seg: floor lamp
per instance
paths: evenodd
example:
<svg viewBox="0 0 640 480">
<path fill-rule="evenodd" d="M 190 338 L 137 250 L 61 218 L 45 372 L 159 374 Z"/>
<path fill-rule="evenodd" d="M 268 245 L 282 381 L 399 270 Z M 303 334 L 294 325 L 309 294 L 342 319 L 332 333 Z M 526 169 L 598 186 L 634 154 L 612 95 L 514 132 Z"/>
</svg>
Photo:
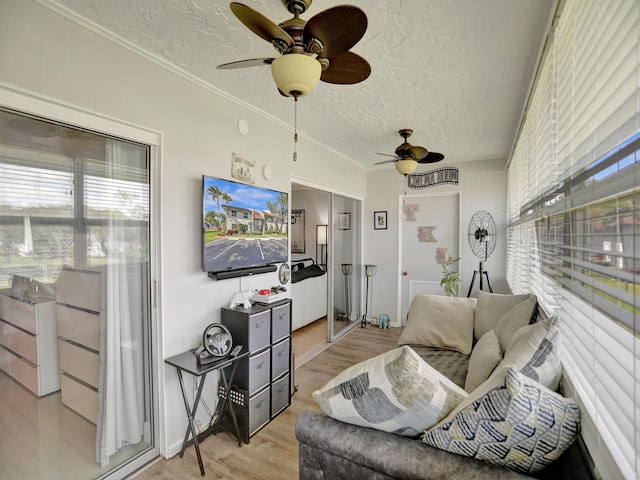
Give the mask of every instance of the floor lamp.
<svg viewBox="0 0 640 480">
<path fill-rule="evenodd" d="M 344 263 L 346 264 L 341 264 L 341 270 L 345 280 L 345 310 L 343 318 L 348 321 L 351 317 L 350 292 L 350 280 L 349 276 L 351 275 L 352 271 L 352 264 L 348 263 Z"/>
<path fill-rule="evenodd" d="M 362 318 L 361 323 L 361 328 L 364 328 L 367 324 L 371 324 L 371 322 L 367 320 L 370 302 L 369 289 L 370 278 L 373 285 L 373 277 L 375 276 L 377 269 L 376 265 L 368 264 L 364 265 L 366 280 L 366 285 L 365 308 L 365 312 Z"/>
<path fill-rule="evenodd" d="M 327 231 L 328 227 L 327 225 L 316 225 L 316 263 L 326 270 L 327 259 L 327 255 L 326 251 L 328 243 Z M 318 248 L 320 253 L 318 255 Z"/>
</svg>

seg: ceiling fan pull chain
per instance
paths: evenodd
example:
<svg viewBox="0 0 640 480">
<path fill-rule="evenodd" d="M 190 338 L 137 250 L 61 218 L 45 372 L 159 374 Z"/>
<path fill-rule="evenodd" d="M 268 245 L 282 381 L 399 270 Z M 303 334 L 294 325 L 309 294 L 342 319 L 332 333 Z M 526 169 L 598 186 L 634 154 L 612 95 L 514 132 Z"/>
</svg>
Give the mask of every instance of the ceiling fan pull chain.
<svg viewBox="0 0 640 480">
<path fill-rule="evenodd" d="M 297 102 L 298 100 L 297 95 L 294 94 L 294 144 L 293 161 L 296 162 L 297 160 L 297 143 L 298 139 L 297 126 Z"/>
</svg>

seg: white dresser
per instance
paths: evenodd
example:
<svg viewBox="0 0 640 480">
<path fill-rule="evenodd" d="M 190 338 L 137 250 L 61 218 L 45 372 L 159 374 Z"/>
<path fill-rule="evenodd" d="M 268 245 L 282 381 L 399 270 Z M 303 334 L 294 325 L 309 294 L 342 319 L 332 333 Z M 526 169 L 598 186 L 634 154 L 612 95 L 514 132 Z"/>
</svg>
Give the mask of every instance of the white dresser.
<svg viewBox="0 0 640 480">
<path fill-rule="evenodd" d="M 24 301 L 12 296 L 10 290 L 0 293 L 0 369 L 38 396 L 47 395 L 60 389 L 58 366 L 58 356 L 56 310 L 55 303 L 52 298 L 43 298 L 32 301 Z"/>
<path fill-rule="evenodd" d="M 104 311 L 103 300 L 103 276 L 101 270 L 68 268 L 64 267 L 56 282 L 57 301 L 56 306 L 58 329 L 58 344 L 62 403 L 92 422 L 97 423 L 98 407 L 100 330 L 101 315 Z"/>
</svg>

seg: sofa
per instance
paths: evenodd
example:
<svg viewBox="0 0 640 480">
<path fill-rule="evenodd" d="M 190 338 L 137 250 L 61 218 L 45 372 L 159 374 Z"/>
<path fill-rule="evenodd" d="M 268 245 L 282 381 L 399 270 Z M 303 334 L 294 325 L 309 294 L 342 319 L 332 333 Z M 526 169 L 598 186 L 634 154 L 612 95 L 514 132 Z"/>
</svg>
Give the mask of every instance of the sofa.
<svg viewBox="0 0 640 480">
<path fill-rule="evenodd" d="M 418 294 L 412 302 L 407 321 L 396 348 L 345 370 L 312 395 L 320 410 L 306 409 L 296 420 L 295 433 L 299 443 L 299 479 L 493 479 L 592 479 L 589 459 L 576 441 L 580 426 L 579 408 L 574 399 L 564 397 L 559 393 L 561 370 L 556 341 L 558 331 L 556 321 L 538 319 L 535 297 L 528 295 L 500 295 L 479 291 L 477 299 Z"/>
</svg>

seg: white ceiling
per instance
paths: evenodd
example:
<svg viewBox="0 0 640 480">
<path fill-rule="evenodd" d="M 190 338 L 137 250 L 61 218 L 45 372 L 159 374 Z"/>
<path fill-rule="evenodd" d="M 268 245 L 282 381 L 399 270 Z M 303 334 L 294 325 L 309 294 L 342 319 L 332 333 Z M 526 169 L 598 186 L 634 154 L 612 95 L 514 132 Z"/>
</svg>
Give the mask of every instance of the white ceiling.
<svg viewBox="0 0 640 480">
<path fill-rule="evenodd" d="M 384 158 L 374 152 L 392 153 L 402 140 L 398 134 L 400 128 L 415 129 L 409 142 L 446 155 L 439 166 L 454 162 L 506 158 L 510 151 L 554 0 L 350 0 L 367 14 L 368 31 L 352 50 L 370 62 L 372 73 L 366 81 L 353 85 L 334 85 L 321 82 L 311 94 L 298 101 L 298 128 L 301 133 L 369 168 Z M 244 59 L 276 56 L 273 47 L 247 29 L 230 11 L 228 3 L 217 0 L 55 0 L 58 4 L 100 26 L 150 55 L 168 62 L 196 77 L 292 126 L 294 115 L 294 99 L 282 97 L 272 82 L 269 66 L 230 70 L 217 70 L 216 65 Z M 277 23 L 292 18 L 280 0 L 244 0 L 245 4 Z M 327 8 L 348 2 L 316 0 L 304 15 L 305 20 Z"/>
</svg>

